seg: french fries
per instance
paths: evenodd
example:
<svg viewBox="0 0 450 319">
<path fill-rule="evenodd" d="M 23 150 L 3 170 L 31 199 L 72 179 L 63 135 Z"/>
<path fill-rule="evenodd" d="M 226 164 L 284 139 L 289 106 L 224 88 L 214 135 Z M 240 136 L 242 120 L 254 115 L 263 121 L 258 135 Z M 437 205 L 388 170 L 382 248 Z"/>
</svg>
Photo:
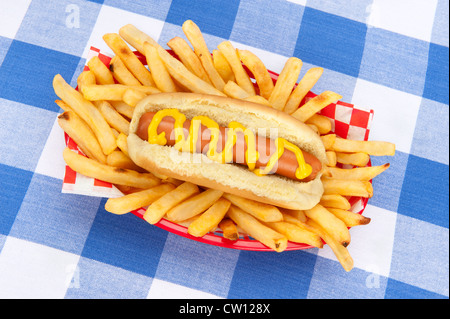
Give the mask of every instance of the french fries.
<svg viewBox="0 0 450 319">
<path fill-rule="evenodd" d="M 176 92 L 177 90 L 176 86 L 172 79 L 163 62 L 160 58 L 156 48 L 149 43 L 144 41 L 144 50 L 148 66 L 153 76 L 154 81 L 158 89 L 163 92 Z"/>
<path fill-rule="evenodd" d="M 222 196 L 232 203 L 232 204 L 238 207 L 260 220 L 266 222 L 271 222 L 282 221 L 283 216 L 279 209 L 275 206 L 263 203 L 248 199 L 235 195 L 226 193 Z"/>
<path fill-rule="evenodd" d="M 109 212 L 120 215 L 125 214 L 136 209 L 149 205 L 156 200 L 165 194 L 166 194 L 175 188 L 172 184 L 162 184 L 151 188 L 136 192 L 117 198 L 109 198 L 105 205 L 105 209 Z"/>
<path fill-rule="evenodd" d="M 276 252 L 285 251 L 289 242 L 302 243 L 322 249 L 324 241 L 329 246 L 344 269 L 349 272 L 353 267 L 353 260 L 346 248 L 351 240 L 349 228 L 368 224 L 371 219 L 351 211 L 350 197 L 370 198 L 374 195 L 371 180 L 385 171 L 391 165 L 368 166 L 371 156 L 391 156 L 395 154 L 395 144 L 379 141 L 354 141 L 341 138 L 332 131 L 332 120 L 318 113 L 326 106 L 343 98 L 337 93 L 326 91 L 300 105 L 324 72 L 323 68 L 310 68 L 296 85 L 303 64 L 299 58 L 288 58 L 275 84 L 263 62 L 252 51 L 235 48 L 230 41 L 223 41 L 211 53 L 199 28 L 193 21 L 189 20 L 182 25 L 183 31 L 193 48 L 182 37 L 174 37 L 167 44 L 179 59 L 173 56 L 147 34 L 130 24 L 121 27 L 118 33 L 107 33 L 102 37 L 115 54 L 107 66 L 96 55 L 87 62 L 89 70 L 82 72 L 77 79 L 78 91 L 70 87 L 59 74 L 53 80 L 54 91 L 60 99 L 55 101 L 64 111 L 58 118 L 58 123 L 86 156 L 80 155 L 66 147 L 63 152 L 63 158 L 69 167 L 80 174 L 114 184 L 125 196 L 107 199 L 104 209 L 115 214 L 125 214 L 139 208 L 145 208 L 143 219 L 155 225 L 163 218 L 187 227 L 187 233 L 198 238 L 216 229 L 222 230 L 224 238 L 235 242 L 242 235 L 248 235 Z M 320 202 L 314 208 L 304 211 L 287 209 L 262 203 L 212 189 L 204 189 L 195 184 L 148 172 L 135 164 L 128 155 L 127 135 L 135 107 L 146 95 L 183 91 L 231 97 L 265 105 L 289 114 L 308 125 L 320 136 L 326 150 L 327 162 L 321 178 L 324 189 Z M 144 56 L 148 69 L 127 45 L 134 48 Z"/>
<path fill-rule="evenodd" d="M 305 123 L 309 119 L 315 114 L 327 106 L 338 101 L 342 96 L 334 92 L 330 91 L 326 91 L 318 95 L 307 102 L 302 106 L 290 115 Z"/>
<path fill-rule="evenodd" d="M 253 83 L 248 75 L 244 69 L 234 46 L 232 45 L 230 41 L 224 41 L 218 45 L 218 49 L 223 55 L 229 64 L 234 74 L 237 84 L 243 88 L 249 95 L 255 95 L 255 89 Z"/>
<path fill-rule="evenodd" d="M 206 82 L 212 84 L 206 72 L 205 71 L 201 62 L 197 55 L 194 52 L 189 45 L 183 38 L 179 37 L 175 37 L 168 41 L 167 45 L 171 48 L 188 70 Z"/>
<path fill-rule="evenodd" d="M 248 50 L 239 50 L 238 48 L 237 52 L 239 57 L 242 62 L 252 73 L 258 86 L 260 92 L 259 94 L 266 99 L 269 99 L 271 95 L 274 88 L 273 81 L 267 69 L 262 61 L 255 54 Z"/>
<path fill-rule="evenodd" d="M 143 218 L 152 225 L 160 221 L 169 210 L 178 204 L 184 201 L 188 198 L 195 194 L 199 193 L 199 189 L 197 185 L 188 182 L 184 182 L 175 189 L 173 191 L 169 192 L 153 203 L 147 208 Z"/>
<path fill-rule="evenodd" d="M 213 205 L 223 194 L 223 192 L 218 190 L 212 189 L 208 189 L 194 196 L 189 198 L 183 202 L 177 205 L 171 209 L 166 213 L 167 219 L 171 221 L 178 222 L 186 220 L 199 214 L 203 212 Z"/>
<path fill-rule="evenodd" d="M 238 207 L 231 205 L 228 211 L 228 216 L 240 227 L 247 233 L 268 247 L 269 247 L 277 252 L 281 252 L 285 250 L 287 246 L 287 240 L 286 236 L 277 232 L 271 228 L 265 225 L 254 217 Z"/>
<path fill-rule="evenodd" d="M 68 166 L 75 171 L 83 175 L 107 182 L 116 184 L 141 188 L 149 188 L 160 184 L 160 180 L 150 173 L 140 173 L 132 170 L 117 168 L 101 163 L 78 154 L 66 147 L 63 152 L 63 157 Z"/>
<path fill-rule="evenodd" d="M 268 99 L 269 103 L 276 109 L 282 111 L 285 107 L 287 101 L 290 95 L 299 76 L 303 63 L 301 60 L 295 57 L 290 57 L 286 62 L 280 74 L 269 98 Z M 302 121 L 305 122 L 305 120 Z"/>
<path fill-rule="evenodd" d="M 216 202 L 196 219 L 189 225 L 188 230 L 189 234 L 197 237 L 201 237 L 213 230 L 216 229 L 221 220 L 223 219 L 227 212 L 231 204 L 230 202 L 223 198 L 219 198 Z"/>
<path fill-rule="evenodd" d="M 155 83 L 151 74 L 139 60 L 135 54 L 131 50 L 122 38 L 117 34 L 114 33 L 104 34 L 103 39 L 106 43 L 116 55 L 120 57 L 130 72 L 139 80 L 142 85 L 146 86 L 150 86 L 154 87 Z"/>
<path fill-rule="evenodd" d="M 312 68 L 308 70 L 293 91 L 289 97 L 288 101 L 287 101 L 283 111 L 291 115 L 299 106 L 301 102 L 309 91 L 311 90 L 321 76 L 323 72 L 323 68 Z"/>
<path fill-rule="evenodd" d="M 56 95 L 57 95 L 87 123 L 94 133 L 105 155 L 110 154 L 116 147 L 115 137 L 111 128 L 99 111 L 94 105 L 83 97 L 79 92 L 74 89 L 58 74 L 53 78 L 53 85 Z"/>
<path fill-rule="evenodd" d="M 195 54 L 197 55 L 202 64 L 205 71 L 209 78 L 211 83 L 220 91 L 223 91 L 223 87 L 225 86 L 225 82 L 215 68 L 211 55 L 210 51 L 207 46 L 204 39 L 200 29 L 192 20 L 187 20 L 182 24 L 182 29 L 188 39 L 191 43 L 194 49 Z"/>
</svg>

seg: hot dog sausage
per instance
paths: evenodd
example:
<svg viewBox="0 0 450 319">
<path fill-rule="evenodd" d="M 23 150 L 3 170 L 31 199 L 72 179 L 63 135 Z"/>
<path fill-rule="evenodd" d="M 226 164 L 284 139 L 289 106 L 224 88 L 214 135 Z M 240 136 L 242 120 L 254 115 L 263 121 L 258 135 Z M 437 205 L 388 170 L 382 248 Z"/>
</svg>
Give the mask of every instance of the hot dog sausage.
<svg viewBox="0 0 450 319">
<path fill-rule="evenodd" d="M 295 172 L 298 167 L 298 163 L 295 154 L 289 150 L 285 149 L 274 168 L 273 172 L 291 179 L 298 180 L 295 176 Z M 256 168 L 265 167 L 276 148 L 274 140 L 256 135 L 256 149 L 260 155 L 255 165 Z M 244 153 L 247 148 L 244 135 L 238 131 L 236 138 L 236 142 L 233 148 L 233 163 L 246 164 Z M 157 134 L 164 132 L 167 140 L 167 145 L 172 146 L 175 144 L 175 137 L 173 133 L 175 120 L 171 117 L 164 117 L 158 127 Z M 148 140 L 148 128 L 156 112 L 146 112 L 140 119 L 136 133 L 142 140 Z M 301 181 L 306 182 L 314 179 L 322 168 L 322 164 L 316 157 L 309 153 L 302 150 L 303 156 L 307 164 L 311 165 L 312 169 L 312 173 Z M 211 137 L 210 130 L 205 126 L 201 125 L 197 142 L 196 150 L 206 154 Z M 220 126 L 220 132 L 218 144 L 218 151 L 222 150 L 226 142 L 226 128 Z M 189 134 L 189 128 L 192 121 L 186 120 L 183 124 L 186 139 Z"/>
</svg>

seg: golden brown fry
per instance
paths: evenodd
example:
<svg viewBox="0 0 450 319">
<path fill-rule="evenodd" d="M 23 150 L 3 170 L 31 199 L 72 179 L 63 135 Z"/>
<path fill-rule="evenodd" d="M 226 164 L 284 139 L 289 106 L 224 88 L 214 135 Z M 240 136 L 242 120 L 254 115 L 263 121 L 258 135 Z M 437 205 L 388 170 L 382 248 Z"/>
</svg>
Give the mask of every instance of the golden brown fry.
<svg viewBox="0 0 450 319">
<path fill-rule="evenodd" d="M 212 84 L 207 74 L 206 73 L 200 60 L 189 45 L 183 38 L 179 37 L 174 37 L 166 44 L 171 48 L 188 70 L 206 82 Z"/>
<path fill-rule="evenodd" d="M 250 70 L 254 77 L 259 89 L 259 94 L 267 100 L 269 99 L 271 95 L 274 88 L 274 84 L 272 79 L 267 69 L 262 61 L 252 52 L 248 50 L 241 50 L 237 49 L 238 56 L 244 65 Z"/>
<path fill-rule="evenodd" d="M 134 111 L 135 108 L 133 106 L 129 105 L 123 101 L 117 101 L 109 100 L 109 102 L 116 110 L 119 113 L 125 117 L 129 119 L 131 119 L 133 115 Z"/>
<path fill-rule="evenodd" d="M 297 243 L 302 243 L 313 246 L 319 248 L 323 248 L 323 243 L 321 239 L 317 234 L 291 223 L 284 221 L 279 221 L 281 222 L 264 223 L 269 227 L 282 234 L 286 236 L 289 241 Z"/>
<path fill-rule="evenodd" d="M 236 83 L 233 81 L 228 81 L 224 87 L 224 90 L 223 88 L 224 93 L 230 97 L 237 99 L 244 99 L 249 97 L 250 95 L 241 87 Z"/>
<path fill-rule="evenodd" d="M 323 227 L 310 218 L 307 222 L 310 226 L 312 226 L 315 231 L 325 242 L 331 249 L 334 253 L 337 259 L 340 263 L 345 271 L 349 272 L 353 268 L 354 264 L 353 259 L 349 253 L 347 248 L 337 241 L 326 231 L 325 231 Z"/>
<path fill-rule="evenodd" d="M 129 127 L 129 121 L 125 119 L 122 115 L 120 115 L 117 111 L 109 102 L 105 101 L 97 101 L 96 106 L 97 104 L 97 107 L 111 127 L 115 129 L 120 133 L 125 133 L 123 134 L 128 135 Z"/>
<path fill-rule="evenodd" d="M 154 46 L 161 47 L 154 39 L 144 32 L 138 29 L 132 24 L 127 24 L 119 29 L 119 35 L 128 43 L 138 51 L 145 56 L 144 46 L 144 42 L 148 42 Z"/>
<path fill-rule="evenodd" d="M 155 83 L 150 72 L 147 69 L 139 60 L 135 54 L 131 50 L 122 38 L 118 34 L 112 33 L 108 33 L 103 36 L 103 39 L 106 43 L 111 49 L 124 63 L 129 71 L 145 86 L 150 86 L 154 87 Z"/>
<path fill-rule="evenodd" d="M 243 99 L 250 102 L 261 104 L 269 107 L 273 107 L 272 106 L 268 100 L 263 97 L 259 95 L 252 95 L 254 96 L 250 96 Z"/>
<path fill-rule="evenodd" d="M 219 91 L 223 91 L 223 87 L 225 86 L 225 82 L 215 68 L 213 62 L 210 51 L 207 46 L 200 29 L 192 20 L 187 20 L 182 24 L 182 29 L 187 38 L 193 46 L 195 54 L 197 55 L 201 62 L 205 71 L 207 74 L 211 82 Z"/>
<path fill-rule="evenodd" d="M 344 222 L 345 223 L 347 227 L 352 227 L 362 225 L 366 225 L 370 223 L 371 219 L 362 215 L 348 210 L 337 208 L 328 208 L 328 212 L 329 211 Z"/>
<path fill-rule="evenodd" d="M 326 151 L 327 162 L 327 166 L 329 167 L 333 167 L 336 166 L 337 162 L 337 160 L 336 153 L 333 151 Z"/>
<path fill-rule="evenodd" d="M 146 170 L 138 166 L 124 153 L 120 150 L 116 150 L 107 156 L 106 160 L 106 164 L 111 166 L 114 167 L 132 170 L 134 170 L 138 172 L 144 173 L 147 171 Z"/>
<path fill-rule="evenodd" d="M 58 116 L 58 123 L 63 130 L 71 137 L 82 151 L 90 158 L 95 159 L 101 163 L 106 163 L 106 158 L 97 139 L 92 131 L 89 127 L 75 112 L 71 111 L 66 111 Z"/>
<path fill-rule="evenodd" d="M 289 97 L 289 98 L 283 111 L 290 114 L 297 110 L 300 104 L 306 95 L 312 88 L 316 83 L 321 76 L 323 72 L 323 68 L 315 67 L 317 68 L 312 68 L 308 70 L 298 84 Z"/>
<path fill-rule="evenodd" d="M 117 198 L 109 198 L 105 204 L 105 209 L 109 212 L 121 215 L 140 208 L 149 205 L 162 196 L 169 192 L 175 188 L 172 184 L 162 184 L 151 188 L 136 192 L 131 193 Z"/>
<path fill-rule="evenodd" d="M 347 153 L 335 152 L 336 156 L 336 161 L 339 163 L 343 164 L 347 164 L 356 166 L 363 167 L 367 165 L 370 159 L 370 156 L 366 153 L 359 152 L 357 153 Z"/>
<path fill-rule="evenodd" d="M 285 235 L 279 233 L 265 225 L 257 219 L 240 208 L 233 205 L 231 205 L 228 211 L 228 216 L 241 228 L 249 235 L 268 247 L 278 252 L 281 252 L 285 250 L 287 246 L 287 239 Z"/>
<path fill-rule="evenodd" d="M 351 205 L 347 198 L 341 195 L 335 194 L 326 194 L 322 196 L 320 200 L 320 204 L 328 209 L 333 208 L 338 208 L 346 210 L 349 210 L 351 207 Z"/>
<path fill-rule="evenodd" d="M 354 152 L 362 152 L 370 155 L 379 156 L 391 156 L 395 155 L 395 144 L 389 142 L 379 141 L 363 141 L 343 139 L 338 137 L 331 148 L 337 152 L 353 153 Z"/>
<path fill-rule="evenodd" d="M 211 189 L 207 189 L 199 194 L 192 197 L 181 203 L 169 210 L 166 214 L 168 220 L 175 222 L 183 221 L 199 214 L 205 211 L 211 206 L 223 195 L 222 191 Z"/>
<path fill-rule="evenodd" d="M 217 49 L 213 49 L 213 62 L 214 66 L 226 84 L 229 81 L 236 81 L 234 74 L 228 62 L 221 52 Z"/>
<path fill-rule="evenodd" d="M 203 213 L 189 225 L 188 229 L 188 233 L 193 236 L 197 237 L 201 237 L 217 228 L 218 225 L 223 218 L 226 214 L 231 204 L 229 201 L 223 198 L 219 198 L 216 202 Z"/>
<path fill-rule="evenodd" d="M 64 111 L 70 111 L 74 112 L 71 107 L 67 105 L 64 101 L 60 100 L 55 100 L 55 103 Z"/>
<path fill-rule="evenodd" d="M 303 210 L 294 210 L 282 208 L 279 208 L 283 215 L 283 220 L 287 219 L 284 217 L 287 215 L 289 215 L 299 220 L 304 223 L 306 222 L 307 218 Z"/>
<path fill-rule="evenodd" d="M 116 168 L 97 162 L 96 160 L 90 159 L 76 153 L 68 148 L 65 148 L 63 152 L 63 157 L 68 166 L 75 171 L 83 175 L 114 184 L 124 185 L 141 188 L 150 188 L 159 184 L 160 184 L 160 180 L 150 173 L 141 173 L 131 170 Z"/>
<path fill-rule="evenodd" d="M 88 66 L 90 70 L 94 73 L 96 81 L 96 83 L 101 84 L 115 84 L 114 79 L 108 67 L 102 62 L 98 56 L 93 56 L 87 63 Z"/>
<path fill-rule="evenodd" d="M 144 44 L 144 50 L 148 66 L 152 74 L 155 83 L 157 88 L 163 92 L 176 92 L 177 90 L 176 86 L 172 79 L 163 62 L 160 58 L 156 48 L 146 41 Z"/>
<path fill-rule="evenodd" d="M 53 85 L 56 95 L 72 108 L 75 113 L 79 116 L 87 123 L 94 133 L 102 148 L 104 154 L 109 155 L 116 147 L 115 137 L 111 128 L 97 108 L 89 101 L 84 98 L 81 93 L 72 88 L 58 73 L 53 80 Z"/>
<path fill-rule="evenodd" d="M 344 222 L 331 213 L 326 208 L 319 204 L 318 204 L 311 209 L 305 211 L 306 216 L 311 219 L 318 223 L 322 228 L 338 242 L 342 244 L 345 248 L 350 242 L 350 234 L 348 229 Z"/>
<path fill-rule="evenodd" d="M 230 41 L 224 41 L 218 45 L 218 49 L 223 55 L 226 59 L 230 66 L 233 71 L 237 84 L 241 87 L 250 95 L 255 95 L 255 89 L 253 83 L 245 70 L 242 65 L 235 48 L 233 46 Z"/>
<path fill-rule="evenodd" d="M 129 105 L 133 107 L 135 107 L 139 101 L 140 101 L 146 97 L 148 95 L 144 92 L 139 90 L 133 89 L 127 89 L 124 93 L 122 97 L 123 101 L 124 102 Z"/>
<path fill-rule="evenodd" d="M 119 56 L 115 56 L 111 59 L 109 69 L 113 76 L 117 81 L 119 83 L 124 85 L 128 85 L 137 86 L 142 84 L 136 79 L 136 78 L 127 68 Z"/>
<path fill-rule="evenodd" d="M 212 94 L 210 95 L 226 96 L 223 92 L 217 89 L 209 83 L 204 81 L 193 73 L 188 70 L 182 63 L 171 55 L 165 50 L 161 47 L 157 47 L 159 56 L 163 61 L 167 69 L 172 77 L 185 88 L 190 91 L 195 93 Z"/>
<path fill-rule="evenodd" d="M 88 70 L 89 71 L 85 71 L 81 72 L 77 79 L 77 85 L 78 91 L 82 91 L 81 90 L 84 85 L 95 85 L 96 83 L 96 79 L 95 75 L 92 71 Z"/>
<path fill-rule="evenodd" d="M 229 240 L 235 241 L 239 239 L 239 235 L 236 224 L 229 218 L 225 217 L 219 224 L 218 227 L 222 230 L 223 234 L 223 237 Z"/>
<path fill-rule="evenodd" d="M 327 134 L 331 131 L 332 127 L 332 125 L 331 120 L 327 117 L 322 115 L 316 114 L 313 115 L 313 116 L 308 119 L 305 123 L 308 124 L 312 124 L 316 126 L 317 127 L 320 134 Z"/>
<path fill-rule="evenodd" d="M 324 195 L 334 194 L 338 194 L 344 196 L 356 196 L 360 197 L 369 198 L 373 196 L 373 187 L 371 183 L 367 181 L 352 180 L 348 180 L 328 178 L 322 178 L 322 182 L 324 187 Z"/>
<path fill-rule="evenodd" d="M 330 104 L 338 101 L 342 96 L 334 92 L 330 91 L 326 91 L 311 99 L 293 113 L 291 115 L 301 121 L 305 122 L 315 114 Z"/>
<path fill-rule="evenodd" d="M 144 215 L 144 219 L 151 224 L 155 224 L 161 220 L 168 211 L 174 207 L 187 199 L 195 194 L 199 193 L 199 189 L 197 185 L 188 182 L 184 182 L 170 192 L 169 192 L 153 203 L 148 207 Z"/>
<path fill-rule="evenodd" d="M 321 139 L 324 145 L 326 151 L 327 150 L 331 150 L 334 143 L 336 139 L 336 134 L 326 134 L 321 136 Z"/>
<path fill-rule="evenodd" d="M 327 169 L 330 173 L 332 178 L 341 179 L 346 179 L 357 180 L 368 181 L 372 179 L 382 173 L 389 168 L 390 164 L 386 163 L 387 164 L 377 166 L 365 167 L 359 167 L 346 169 L 342 168 L 334 167 L 330 167 Z"/>
<path fill-rule="evenodd" d="M 274 108 L 281 111 L 283 110 L 290 95 L 299 76 L 303 63 L 301 60 L 295 57 L 290 57 L 286 62 L 278 78 L 273 90 L 268 100 L 273 107 Z"/>
<path fill-rule="evenodd" d="M 226 193 L 222 196 L 232 203 L 232 204 L 242 209 L 262 221 L 267 222 L 271 222 L 282 221 L 283 216 L 279 209 L 275 206 L 244 198 L 236 195 Z"/>
<path fill-rule="evenodd" d="M 129 156 L 128 150 L 127 137 L 128 136 L 123 133 L 121 133 L 117 136 L 116 141 L 116 143 L 119 149 L 127 156 Z"/>
<path fill-rule="evenodd" d="M 108 85 L 84 85 L 81 90 L 82 93 L 85 98 L 90 101 L 98 101 L 102 100 L 115 101 L 121 101 L 126 90 L 131 89 L 137 90 L 142 92 L 146 94 L 152 94 L 161 93 L 161 91 L 155 87 L 147 86 L 130 86 L 119 84 L 112 84 Z"/>
</svg>

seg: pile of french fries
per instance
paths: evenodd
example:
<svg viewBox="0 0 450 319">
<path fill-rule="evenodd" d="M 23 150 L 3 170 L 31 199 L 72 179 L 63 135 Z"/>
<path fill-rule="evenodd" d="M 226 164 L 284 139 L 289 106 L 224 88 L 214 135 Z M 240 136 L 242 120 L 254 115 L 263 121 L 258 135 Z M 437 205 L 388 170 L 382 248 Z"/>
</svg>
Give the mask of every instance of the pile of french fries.
<svg viewBox="0 0 450 319">
<path fill-rule="evenodd" d="M 54 101 L 65 111 L 57 117 L 59 125 L 76 143 L 86 157 L 66 148 L 62 154 L 68 166 L 78 173 L 114 184 L 125 196 L 107 199 L 105 210 L 115 214 L 124 214 L 140 208 L 146 208 L 143 218 L 151 224 L 157 224 L 162 218 L 188 226 L 188 234 L 199 237 L 216 230 L 222 231 L 224 237 L 232 241 L 238 240 L 242 234 L 247 234 L 277 252 L 285 250 L 289 241 L 321 248 L 327 243 L 345 270 L 350 271 L 354 262 L 346 247 L 350 244 L 349 227 L 368 224 L 370 219 L 352 211 L 349 196 L 369 198 L 373 196 L 372 179 L 387 169 L 389 165 L 367 166 L 371 156 L 394 155 L 395 145 L 386 142 L 345 140 L 332 133 L 331 119 L 319 114 L 320 110 L 342 98 L 339 94 L 329 91 L 324 92 L 299 107 L 300 103 L 322 75 L 322 68 L 311 68 L 297 84 L 303 61 L 294 57 L 289 58 L 275 83 L 261 60 L 251 51 L 236 49 L 228 40 L 219 44 L 217 49 L 210 51 L 198 26 L 188 19 L 181 27 L 190 44 L 181 37 L 174 37 L 167 44 L 176 56 L 172 55 L 149 36 L 132 25 L 123 26 L 118 33 L 104 34 L 103 39 L 115 54 L 108 67 L 96 56 L 87 62 L 88 70 L 82 72 L 77 79 L 78 90 L 70 86 L 59 74 L 53 80 L 54 91 L 60 100 Z M 323 175 L 324 194 L 319 204 L 309 210 L 297 211 L 284 209 L 153 173 L 140 168 L 128 157 L 127 138 L 130 120 L 137 103 L 146 96 L 161 92 L 192 92 L 225 96 L 255 102 L 286 112 L 307 124 L 321 136 L 327 152 L 328 162 Z M 139 52 L 146 61 L 139 60 Z"/>
</svg>

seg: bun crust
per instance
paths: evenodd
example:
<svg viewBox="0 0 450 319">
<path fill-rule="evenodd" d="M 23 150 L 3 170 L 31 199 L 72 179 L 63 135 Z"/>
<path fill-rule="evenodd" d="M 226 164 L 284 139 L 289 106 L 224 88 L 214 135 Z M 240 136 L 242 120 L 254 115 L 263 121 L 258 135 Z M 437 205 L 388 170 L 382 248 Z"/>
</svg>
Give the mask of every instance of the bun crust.
<svg viewBox="0 0 450 319">
<path fill-rule="evenodd" d="M 178 179 L 191 182 L 204 187 L 217 189 L 251 199 L 290 209 L 310 209 L 318 203 L 323 193 L 323 187 L 320 178 L 320 172 L 314 180 L 307 182 L 299 182 L 276 175 L 258 176 L 243 166 L 235 164 L 223 164 L 212 161 L 205 155 L 198 153 L 178 152 L 174 147 L 151 144 L 135 135 L 141 115 L 149 111 L 156 111 L 168 108 L 177 108 L 189 119 L 198 115 L 205 115 L 217 122 L 221 126 L 227 126 L 230 121 L 237 121 L 246 127 L 255 131 L 259 135 L 273 138 L 274 133 L 317 157 L 324 167 L 326 160 L 325 149 L 319 136 L 305 124 L 285 113 L 260 104 L 223 97 L 192 93 L 161 93 L 148 96 L 137 104 L 131 123 L 128 139 L 128 149 L 131 159 L 138 165 L 150 171 Z"/>
</svg>

